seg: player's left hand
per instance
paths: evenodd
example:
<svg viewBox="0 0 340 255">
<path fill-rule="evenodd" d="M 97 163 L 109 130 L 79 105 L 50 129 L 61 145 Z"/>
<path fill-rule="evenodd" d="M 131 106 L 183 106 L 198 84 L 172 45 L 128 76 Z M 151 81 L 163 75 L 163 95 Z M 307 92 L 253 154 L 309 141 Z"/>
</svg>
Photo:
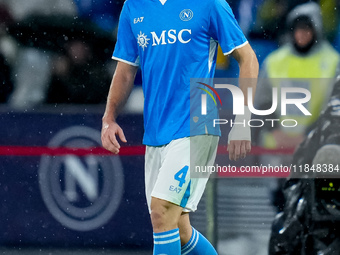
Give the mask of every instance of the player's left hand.
<svg viewBox="0 0 340 255">
<path fill-rule="evenodd" d="M 242 159 L 246 157 L 247 153 L 249 153 L 251 149 L 251 131 L 249 126 L 245 125 L 233 125 L 233 126 L 229 133 L 228 138 L 228 146 L 227 150 L 229 151 L 229 159 L 231 160 L 235 160 L 235 161 L 241 158 Z"/>
<path fill-rule="evenodd" d="M 228 146 L 227 150 L 229 151 L 229 159 L 231 160 L 235 160 L 235 161 L 241 158 L 242 159 L 246 157 L 247 153 L 249 153 L 251 149 L 251 130 L 249 125 L 245 125 L 247 124 L 251 117 L 251 113 L 248 107 L 246 105 L 244 108 L 245 115 L 236 115 L 235 118 L 234 124 L 231 129 L 228 136 Z"/>
<path fill-rule="evenodd" d="M 236 161 L 241 158 L 241 159 L 245 158 L 247 154 L 251 151 L 251 141 L 247 140 L 231 140 L 228 145 L 227 149 L 229 153 L 229 158 L 230 160 L 234 160 Z"/>
<path fill-rule="evenodd" d="M 102 144 L 104 148 L 116 154 L 118 154 L 120 150 L 121 147 L 118 141 L 116 136 L 118 136 L 122 142 L 126 143 L 127 141 L 125 137 L 124 133 L 121 127 L 114 121 L 103 121 L 101 136 Z"/>
</svg>

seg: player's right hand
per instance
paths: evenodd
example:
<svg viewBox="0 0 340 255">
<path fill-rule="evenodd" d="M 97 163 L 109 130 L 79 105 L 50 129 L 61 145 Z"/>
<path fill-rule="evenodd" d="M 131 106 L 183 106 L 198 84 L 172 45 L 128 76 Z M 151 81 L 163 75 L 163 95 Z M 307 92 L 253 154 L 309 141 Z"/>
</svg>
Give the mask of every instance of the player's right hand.
<svg viewBox="0 0 340 255">
<path fill-rule="evenodd" d="M 127 141 L 125 137 L 124 133 L 122 129 L 117 123 L 112 121 L 110 122 L 105 122 L 103 121 L 101 133 L 101 139 L 103 147 L 108 150 L 116 154 L 118 154 L 121 146 L 117 140 L 117 134 L 118 136 L 122 142 L 126 143 Z"/>
</svg>

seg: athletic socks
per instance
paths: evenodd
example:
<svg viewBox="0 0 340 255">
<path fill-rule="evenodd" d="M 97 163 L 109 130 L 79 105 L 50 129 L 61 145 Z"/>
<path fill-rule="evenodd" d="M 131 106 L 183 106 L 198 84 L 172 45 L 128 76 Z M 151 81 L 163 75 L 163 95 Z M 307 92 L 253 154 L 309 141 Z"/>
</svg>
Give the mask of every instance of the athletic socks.
<svg viewBox="0 0 340 255">
<path fill-rule="evenodd" d="M 177 228 L 172 230 L 164 232 L 159 233 L 155 233 L 153 234 L 154 240 L 154 248 L 153 255 L 180 255 L 181 253 L 181 245 L 180 240 L 179 229 Z"/>
<path fill-rule="evenodd" d="M 193 228 L 192 229 L 192 234 L 191 238 L 188 243 L 184 245 L 181 249 L 181 255 L 217 255 L 216 251 L 209 241 L 199 232 Z"/>
<path fill-rule="evenodd" d="M 203 235 L 193 228 L 192 229 L 192 235 L 188 243 L 181 248 L 180 241 L 179 229 L 177 228 L 172 230 L 164 232 L 158 233 L 153 233 L 154 241 L 154 248 L 153 255 L 213 255 L 217 255 L 217 252 L 211 244 Z"/>
</svg>

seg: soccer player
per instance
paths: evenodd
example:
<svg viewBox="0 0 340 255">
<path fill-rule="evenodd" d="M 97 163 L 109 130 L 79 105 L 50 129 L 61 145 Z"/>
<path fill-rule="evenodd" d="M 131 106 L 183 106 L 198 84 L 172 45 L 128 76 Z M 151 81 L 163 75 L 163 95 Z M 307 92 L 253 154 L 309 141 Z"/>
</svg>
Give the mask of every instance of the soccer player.
<svg viewBox="0 0 340 255">
<path fill-rule="evenodd" d="M 127 142 L 123 132 L 116 120 L 120 110 L 126 101 L 132 88 L 137 68 L 141 67 L 143 82 L 144 102 L 144 134 L 143 143 L 147 145 L 145 159 L 145 180 L 146 194 L 154 235 L 154 255 L 205 254 L 212 255 L 217 254 L 214 248 L 198 231 L 191 227 L 188 213 L 195 211 L 202 195 L 208 178 L 190 178 L 190 153 L 197 153 L 198 165 L 212 165 L 216 154 L 219 131 L 202 128 L 200 133 L 190 136 L 190 78 L 212 78 L 214 74 L 217 45 L 219 43 L 225 55 L 232 54 L 240 65 L 240 78 L 256 78 L 258 74 L 258 64 L 256 56 L 240 29 L 228 4 L 223 0 L 204 0 L 200 1 L 176 0 L 126 0 L 120 16 L 117 41 L 112 58 L 119 62 L 112 80 L 102 124 L 102 142 L 104 147 L 114 153 L 119 153 L 120 145 L 116 136 L 123 142 Z M 229 137 L 228 151 L 230 160 L 242 159 L 250 150 L 250 128 L 232 128 Z M 252 86 L 254 92 L 256 84 L 252 82 L 240 82 L 240 86 L 247 99 L 247 87 Z M 245 115 L 236 118 L 250 119 L 250 112 L 245 103 Z M 191 142 L 197 145 L 189 147 Z M 195 119 L 199 122 L 205 119 Z"/>
</svg>

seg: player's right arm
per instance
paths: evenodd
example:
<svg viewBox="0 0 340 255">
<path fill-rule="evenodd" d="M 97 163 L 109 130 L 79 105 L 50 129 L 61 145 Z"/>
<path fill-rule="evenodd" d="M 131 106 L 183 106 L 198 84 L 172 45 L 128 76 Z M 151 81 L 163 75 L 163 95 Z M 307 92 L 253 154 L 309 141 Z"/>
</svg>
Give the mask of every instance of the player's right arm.
<svg viewBox="0 0 340 255">
<path fill-rule="evenodd" d="M 117 124 L 116 119 L 120 111 L 126 102 L 130 94 L 133 87 L 135 77 L 138 67 L 124 63 L 119 61 L 118 63 L 113 77 L 108 95 L 106 107 L 102 120 L 102 125 L 101 138 L 103 147 L 108 150 L 116 154 L 119 153 L 120 145 L 117 139 L 117 135 L 122 142 L 127 142 L 123 131 L 119 125 Z"/>
</svg>

